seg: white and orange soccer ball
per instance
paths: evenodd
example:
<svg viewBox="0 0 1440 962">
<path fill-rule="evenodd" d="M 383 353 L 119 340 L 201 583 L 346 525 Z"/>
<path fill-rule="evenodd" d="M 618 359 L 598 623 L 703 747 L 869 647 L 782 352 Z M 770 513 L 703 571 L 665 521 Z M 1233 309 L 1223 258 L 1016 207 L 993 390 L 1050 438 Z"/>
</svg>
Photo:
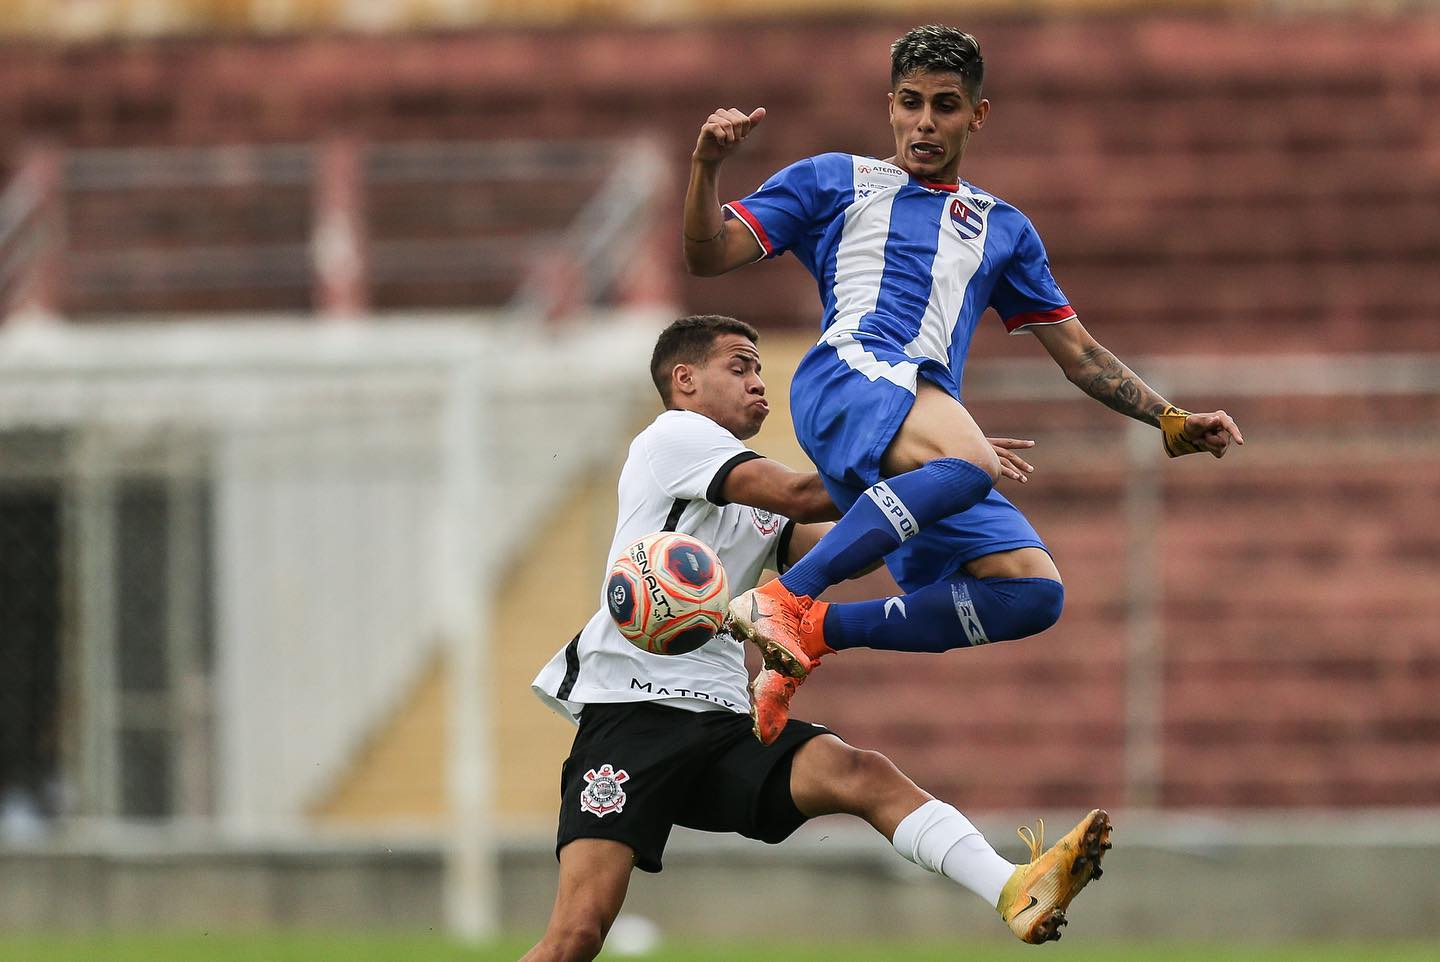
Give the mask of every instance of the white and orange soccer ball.
<svg viewBox="0 0 1440 962">
<path fill-rule="evenodd" d="M 624 637 L 643 651 L 666 655 L 690 653 L 709 641 L 722 628 L 730 598 L 728 580 L 722 564 L 711 548 L 689 535 L 673 532 L 655 532 L 630 544 L 612 563 L 607 580 L 606 600 L 608 611 Z"/>
</svg>

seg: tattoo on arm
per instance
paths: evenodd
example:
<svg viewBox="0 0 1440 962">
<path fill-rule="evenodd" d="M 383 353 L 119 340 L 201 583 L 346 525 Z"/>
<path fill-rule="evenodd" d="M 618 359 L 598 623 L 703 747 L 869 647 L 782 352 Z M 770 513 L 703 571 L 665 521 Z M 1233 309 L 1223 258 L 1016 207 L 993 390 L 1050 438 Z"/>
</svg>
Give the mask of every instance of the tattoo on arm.
<svg viewBox="0 0 1440 962">
<path fill-rule="evenodd" d="M 1070 379 L 1089 395 L 1117 412 L 1155 426 L 1159 425 L 1159 415 L 1166 406 L 1166 401 L 1135 375 L 1110 351 L 1098 345 L 1081 353 L 1081 360 Z"/>
</svg>

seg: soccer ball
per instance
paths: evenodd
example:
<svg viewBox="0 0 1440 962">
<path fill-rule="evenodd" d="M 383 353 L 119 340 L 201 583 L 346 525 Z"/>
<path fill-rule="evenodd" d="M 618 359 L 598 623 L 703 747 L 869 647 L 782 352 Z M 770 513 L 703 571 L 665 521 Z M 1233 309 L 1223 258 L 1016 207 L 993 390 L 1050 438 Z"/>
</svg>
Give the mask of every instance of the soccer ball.
<svg viewBox="0 0 1440 962">
<path fill-rule="evenodd" d="M 729 601 L 728 579 L 720 560 L 708 546 L 688 535 L 672 532 L 656 532 L 631 543 L 612 563 L 607 580 L 606 599 L 608 610 L 623 636 L 639 649 L 656 654 L 671 655 L 692 652 L 707 642 L 721 629 Z"/>
</svg>

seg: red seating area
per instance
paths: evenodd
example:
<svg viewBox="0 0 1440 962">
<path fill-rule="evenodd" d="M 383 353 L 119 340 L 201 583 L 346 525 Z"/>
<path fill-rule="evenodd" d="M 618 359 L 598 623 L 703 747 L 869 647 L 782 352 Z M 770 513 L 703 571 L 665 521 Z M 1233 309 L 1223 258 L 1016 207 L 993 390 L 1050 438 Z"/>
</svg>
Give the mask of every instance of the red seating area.
<svg viewBox="0 0 1440 962">
<path fill-rule="evenodd" d="M 1161 487 L 1167 515 L 1157 534 L 1163 596 L 1159 611 L 1163 651 L 1158 664 L 1155 802 L 1170 807 L 1414 806 L 1440 804 L 1440 608 L 1433 587 L 1440 575 L 1440 542 L 1432 509 L 1440 500 L 1440 457 L 1412 465 L 1315 465 L 1276 470 L 1274 460 L 1247 464 L 1248 451 L 1221 464 L 1172 466 Z M 1040 637 L 930 657 L 852 651 L 829 660 L 796 700 L 797 714 L 824 719 L 857 744 L 882 747 L 930 790 L 980 808 L 1137 804 L 1127 761 L 1127 532 L 1120 473 L 1069 473 L 1036 450 L 1041 474 L 1015 498 L 1050 544 L 1067 583 L 1067 607 L 1060 624 Z"/>
<path fill-rule="evenodd" d="M 1148 350 L 1437 349 L 1440 333 L 1427 310 L 1440 300 L 1440 274 L 1429 268 L 1440 249 L 1440 136 L 1428 110 L 1440 85 L 1440 17 L 1296 19 L 1219 15 L 1138 19 L 979 20 L 969 25 L 985 44 L 992 117 L 973 145 L 966 176 L 1025 208 L 1045 236 L 1057 274 L 1074 303 L 1118 345 Z M 767 105 L 771 117 L 724 177 L 727 191 L 738 196 L 785 162 L 825 149 L 886 154 L 887 45 L 907 24 L 901 21 L 733 24 L 646 28 L 518 29 L 411 37 L 173 40 L 66 47 L 11 46 L 0 64 L 0 158 L 38 137 L 78 146 L 311 142 L 337 131 L 373 141 L 654 135 L 670 148 L 678 188 L 697 127 L 717 104 Z M 689 302 L 775 324 L 813 324 L 816 295 L 798 264 L 754 268 L 744 284 L 687 280 Z M 554 205 L 553 178 L 512 199 L 535 211 Z M 75 210 L 77 229 L 94 217 Z"/>
<path fill-rule="evenodd" d="M 1118 354 L 1440 351 L 1440 123 L 1440 16 L 1336 20 L 1220 17 L 974 22 L 987 54 L 992 121 L 973 143 L 967 177 L 1023 207 L 1041 229 L 1058 277 L 1089 326 Z M 1158 540 L 1163 592 L 1155 802 L 1172 807 L 1440 806 L 1440 462 L 1434 441 L 1440 398 L 1221 400 L 1239 414 L 1253 447 L 1222 463 L 1163 467 L 1165 518 Z M 907 23 L 818 23 L 492 32 L 433 37 L 143 43 L 64 49 L 12 48 L 0 64 L 0 153 L 42 136 L 74 146 L 308 142 L 338 129 L 368 140 L 658 136 L 673 156 L 675 232 L 686 165 L 697 127 L 715 105 L 768 106 L 771 117 L 724 177 L 736 196 L 791 159 L 828 149 L 887 154 L 886 47 Z M 1041 475 L 1018 499 L 1057 553 L 1069 596 L 1062 623 L 1038 639 L 916 661 L 862 651 L 832 660 L 800 696 L 797 708 L 860 744 L 884 749 L 932 791 L 975 809 L 1135 804 L 1128 788 L 1124 470 L 1044 461 Z M 735 279 L 682 281 L 687 306 L 807 330 L 818 316 L 813 284 L 797 263 L 774 263 Z M 1045 411 L 981 405 L 981 421 L 1021 435 L 1118 422 L 1095 404 Z M 1035 356 L 1029 338 L 1004 338 L 991 321 L 973 356 Z M 1265 450 L 1308 431 L 1318 448 L 1297 463 Z M 214 213 L 234 233 L 258 230 L 243 199 Z M 512 210 L 545 208 L 554 194 L 542 181 L 530 196 L 506 198 Z M 463 287 L 404 295 L 434 305 L 479 296 Z M 95 208 L 71 214 L 87 238 L 111 217 Z M 128 224 L 105 244 L 171 229 L 159 222 Z M 1337 416 L 1347 423 L 1332 454 L 1323 429 Z"/>
</svg>

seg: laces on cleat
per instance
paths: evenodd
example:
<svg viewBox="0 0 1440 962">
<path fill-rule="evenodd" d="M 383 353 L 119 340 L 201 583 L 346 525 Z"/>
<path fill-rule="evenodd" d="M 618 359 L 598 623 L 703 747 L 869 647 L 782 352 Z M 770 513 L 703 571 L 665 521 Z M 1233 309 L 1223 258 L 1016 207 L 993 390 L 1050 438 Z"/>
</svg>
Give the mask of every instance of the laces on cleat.
<svg viewBox="0 0 1440 962">
<path fill-rule="evenodd" d="M 1038 833 L 1027 826 L 1020 826 L 1017 830 L 1017 835 L 1026 843 L 1030 850 L 1030 857 L 1029 862 L 1036 862 L 1044 850 L 1044 825 L 1043 818 L 1037 820 Z"/>
</svg>

